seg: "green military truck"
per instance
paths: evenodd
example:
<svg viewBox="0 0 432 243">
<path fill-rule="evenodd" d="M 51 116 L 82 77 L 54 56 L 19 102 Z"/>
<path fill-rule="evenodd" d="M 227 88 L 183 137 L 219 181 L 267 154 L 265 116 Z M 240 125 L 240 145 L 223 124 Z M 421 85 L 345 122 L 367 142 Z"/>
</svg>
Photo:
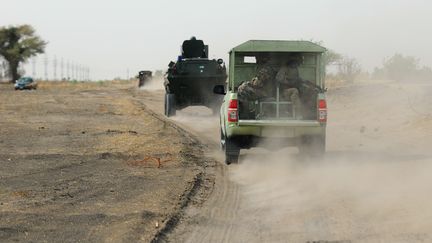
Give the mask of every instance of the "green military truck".
<svg viewBox="0 0 432 243">
<path fill-rule="evenodd" d="M 227 164 L 238 162 L 240 150 L 258 146 L 266 146 L 272 148 L 292 146 L 298 146 L 300 153 L 317 156 L 323 155 L 325 151 L 325 145 L 327 114 L 327 108 L 325 96 L 325 86 L 324 82 L 325 70 L 323 55 L 326 51 L 325 48 L 308 41 L 288 41 L 250 40 L 230 50 L 229 69 L 229 77 L 226 87 L 220 85 L 214 86 L 214 93 L 225 95 L 220 109 L 221 145 L 225 153 L 225 160 Z M 239 95 L 239 86 L 248 81 L 253 80 L 266 58 L 265 67 L 274 71 L 269 82 L 271 91 L 264 97 L 259 97 L 252 99 L 245 98 Z M 290 98 L 283 95 L 288 88 L 276 80 L 280 73 L 286 65 L 293 62 L 297 63 L 290 71 L 298 76 L 295 88 L 298 90 L 301 109 Z"/>
</svg>

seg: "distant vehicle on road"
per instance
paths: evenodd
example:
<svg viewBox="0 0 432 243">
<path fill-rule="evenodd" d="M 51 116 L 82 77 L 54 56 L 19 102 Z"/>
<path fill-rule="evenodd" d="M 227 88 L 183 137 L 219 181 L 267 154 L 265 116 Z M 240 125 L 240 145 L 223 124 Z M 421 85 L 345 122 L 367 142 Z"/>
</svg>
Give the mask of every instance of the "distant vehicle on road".
<svg viewBox="0 0 432 243">
<path fill-rule="evenodd" d="M 16 81 L 14 86 L 15 90 L 33 89 L 37 89 L 37 83 L 32 79 L 34 78 L 28 77 L 22 77 Z"/>
<path fill-rule="evenodd" d="M 147 82 L 151 81 L 152 77 L 152 72 L 150 71 L 140 71 L 138 76 L 139 82 L 138 87 L 140 87 L 144 86 Z"/>
<path fill-rule="evenodd" d="M 221 85 L 214 87 L 214 93 L 225 95 L 220 110 L 220 123 L 221 145 L 225 153 L 225 160 L 227 164 L 238 162 L 240 150 L 258 146 L 266 146 L 270 148 L 282 148 L 288 146 L 297 146 L 302 154 L 317 156 L 323 155 L 325 151 L 327 112 L 324 78 L 325 73 L 323 55 L 326 51 L 325 48 L 308 41 L 282 41 L 250 40 L 230 50 L 229 76 L 227 90 Z"/>
<path fill-rule="evenodd" d="M 208 59 L 208 45 L 204 45 L 203 41 L 193 37 L 189 40 L 185 40 L 182 45 L 182 55 L 178 57 L 177 62 L 170 62 L 168 71 L 165 76 L 165 80 L 164 84 L 166 92 L 165 97 L 165 115 L 169 117 L 176 115 L 176 110 L 185 108 L 189 106 L 205 106 L 212 109 L 215 114 L 219 109 L 221 101 L 221 97 L 213 93 L 213 87 L 216 85 L 224 85 L 227 77 L 226 68 L 223 59 Z"/>
</svg>

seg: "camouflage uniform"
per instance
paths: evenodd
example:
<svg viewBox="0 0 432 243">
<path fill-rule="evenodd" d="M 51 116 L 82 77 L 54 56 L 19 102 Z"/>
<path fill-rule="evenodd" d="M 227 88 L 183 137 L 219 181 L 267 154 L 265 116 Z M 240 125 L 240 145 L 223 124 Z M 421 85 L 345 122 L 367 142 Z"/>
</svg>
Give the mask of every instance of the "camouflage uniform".
<svg viewBox="0 0 432 243">
<path fill-rule="evenodd" d="M 248 101 L 252 101 L 265 97 L 265 93 L 263 91 L 261 86 L 261 82 L 256 77 L 252 80 L 243 82 L 238 88 L 238 94 L 240 99 L 243 100 Z"/>
<path fill-rule="evenodd" d="M 272 93 L 274 89 L 274 84 L 271 83 L 274 79 L 274 72 L 269 66 L 263 66 L 258 68 L 257 76 L 250 81 L 243 82 L 238 88 L 238 92 L 239 98 L 244 99 L 242 100 L 252 101 L 272 96 Z"/>
<path fill-rule="evenodd" d="M 290 63 L 286 66 L 282 67 L 278 72 L 276 76 L 276 80 L 280 86 L 281 98 L 292 102 L 295 108 L 296 114 L 301 114 L 302 108 L 302 102 L 301 104 L 299 89 L 302 81 L 299 76 L 299 72 L 296 63 Z"/>
</svg>

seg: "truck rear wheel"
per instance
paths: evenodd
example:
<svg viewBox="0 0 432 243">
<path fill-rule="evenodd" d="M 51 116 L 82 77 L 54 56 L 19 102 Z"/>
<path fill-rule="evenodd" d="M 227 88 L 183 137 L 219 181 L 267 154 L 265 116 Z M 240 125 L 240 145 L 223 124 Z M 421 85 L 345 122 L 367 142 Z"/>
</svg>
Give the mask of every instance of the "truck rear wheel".
<svg viewBox="0 0 432 243">
<path fill-rule="evenodd" d="M 164 111 L 166 116 L 168 117 L 175 116 L 176 114 L 176 109 L 175 94 L 172 94 L 166 93 L 165 96 Z"/>
<path fill-rule="evenodd" d="M 225 163 L 228 165 L 232 163 L 238 163 L 240 151 L 240 147 L 234 142 L 232 138 L 229 138 L 225 137 L 223 148 L 225 153 Z"/>
<path fill-rule="evenodd" d="M 325 136 L 307 136 L 302 138 L 298 145 L 299 151 L 301 155 L 306 156 L 310 156 L 316 158 L 320 158 L 324 156 L 325 152 L 326 143 L 325 142 Z"/>
<path fill-rule="evenodd" d="M 220 137 L 221 135 L 220 140 L 221 150 L 224 151 L 225 151 L 225 144 L 226 142 L 225 137 L 221 128 L 220 133 Z"/>
</svg>

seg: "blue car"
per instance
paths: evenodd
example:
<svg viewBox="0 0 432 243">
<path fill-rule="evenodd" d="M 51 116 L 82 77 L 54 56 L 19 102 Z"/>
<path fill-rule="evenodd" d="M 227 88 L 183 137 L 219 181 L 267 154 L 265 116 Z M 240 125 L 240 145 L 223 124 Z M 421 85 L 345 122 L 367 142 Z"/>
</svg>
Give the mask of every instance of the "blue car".
<svg viewBox="0 0 432 243">
<path fill-rule="evenodd" d="M 15 90 L 33 89 L 36 89 L 37 87 L 37 83 L 30 77 L 23 77 L 19 79 L 15 82 Z"/>
</svg>

